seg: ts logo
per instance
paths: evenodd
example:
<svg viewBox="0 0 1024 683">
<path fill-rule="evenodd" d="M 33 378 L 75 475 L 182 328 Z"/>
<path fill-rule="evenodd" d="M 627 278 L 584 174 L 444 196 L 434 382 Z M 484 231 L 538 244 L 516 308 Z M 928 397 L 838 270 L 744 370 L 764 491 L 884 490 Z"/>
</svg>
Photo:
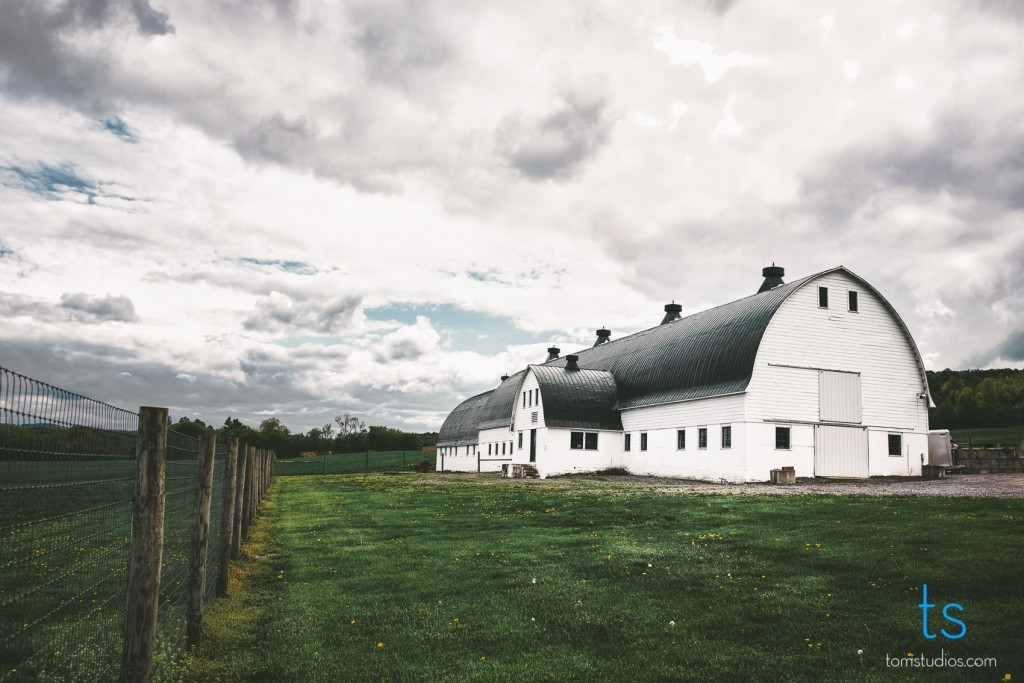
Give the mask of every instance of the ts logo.
<svg viewBox="0 0 1024 683">
<path fill-rule="evenodd" d="M 948 621 L 960 626 L 959 632 L 955 634 L 949 633 L 944 629 L 940 629 L 940 633 L 945 637 L 951 639 L 957 639 L 961 638 L 966 634 L 967 628 L 964 622 L 951 616 L 948 612 L 952 609 L 962 612 L 963 608 L 960 604 L 954 603 L 948 603 L 942 607 L 942 615 Z M 922 629 L 924 636 L 928 639 L 934 639 L 938 636 L 929 632 L 928 621 L 929 609 L 937 605 L 928 603 L 927 588 L 927 584 L 923 584 L 922 589 L 922 602 L 919 606 L 922 610 Z"/>
</svg>

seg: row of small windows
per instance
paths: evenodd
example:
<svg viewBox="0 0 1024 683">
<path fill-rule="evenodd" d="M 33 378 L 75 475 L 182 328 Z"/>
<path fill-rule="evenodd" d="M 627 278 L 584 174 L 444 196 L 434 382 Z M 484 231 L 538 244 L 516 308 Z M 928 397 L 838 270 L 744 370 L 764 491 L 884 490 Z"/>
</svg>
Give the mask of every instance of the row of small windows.
<svg viewBox="0 0 1024 683">
<path fill-rule="evenodd" d="M 598 450 L 598 432 L 570 432 L 570 448 L 576 450 Z M 791 450 L 791 427 L 775 427 L 775 450 Z M 901 456 L 903 451 L 901 434 L 888 434 L 888 456 Z M 513 442 L 501 442 L 488 444 L 488 455 L 504 455 L 513 453 Z M 732 445 L 731 426 L 721 426 L 721 449 L 729 449 Z M 697 428 L 697 448 L 702 450 L 708 447 L 708 427 Z M 677 432 L 677 450 L 685 450 L 687 446 L 687 430 L 680 428 Z M 648 433 L 639 432 L 639 451 L 648 451 Z M 459 447 L 441 447 L 440 451 L 442 456 L 458 456 Z M 632 443 L 632 433 L 624 433 L 624 451 L 631 451 Z M 465 455 L 475 454 L 476 446 L 465 446 Z M 523 448 L 523 432 L 518 432 L 518 450 Z"/>
<path fill-rule="evenodd" d="M 820 308 L 829 308 L 829 288 L 824 286 L 818 286 L 818 299 Z M 848 310 L 851 312 L 858 312 L 858 291 L 848 290 Z"/>
<path fill-rule="evenodd" d="M 507 447 L 507 453 L 511 454 L 513 450 L 513 443 L 511 442 L 500 442 L 500 453 L 499 450 L 499 443 L 488 443 L 488 455 L 505 455 Z"/>
<path fill-rule="evenodd" d="M 539 387 L 534 389 L 522 392 L 522 407 L 524 408 L 539 405 Z"/>
<path fill-rule="evenodd" d="M 723 426 L 721 429 L 721 448 L 728 449 L 732 447 L 732 437 L 731 426 Z M 706 449 L 708 444 L 708 428 L 702 427 L 697 429 L 698 449 Z M 677 431 L 677 450 L 685 450 L 687 441 L 686 436 L 688 432 L 684 428 Z M 648 450 L 648 434 L 645 432 L 639 432 L 639 450 L 644 451 Z M 628 433 L 624 434 L 624 451 L 631 451 L 632 447 L 632 435 Z"/>
</svg>

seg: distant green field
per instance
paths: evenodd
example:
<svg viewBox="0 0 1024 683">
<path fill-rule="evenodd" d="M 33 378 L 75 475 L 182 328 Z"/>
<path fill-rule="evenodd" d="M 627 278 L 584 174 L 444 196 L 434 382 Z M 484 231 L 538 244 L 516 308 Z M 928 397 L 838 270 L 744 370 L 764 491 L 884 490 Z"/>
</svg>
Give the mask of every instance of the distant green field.
<svg viewBox="0 0 1024 683">
<path fill-rule="evenodd" d="M 975 446 L 989 446 L 993 445 L 1014 446 L 1024 449 L 1024 425 L 1014 427 L 984 428 L 959 429 L 951 430 L 952 439 L 962 447 Z"/>
<path fill-rule="evenodd" d="M 417 464 L 424 460 L 429 461 L 432 469 L 435 461 L 435 452 L 413 451 L 372 451 L 367 452 L 331 454 L 327 456 L 326 474 L 344 474 L 408 470 L 414 470 Z M 324 457 L 320 455 L 276 460 L 275 475 L 286 476 L 324 473 Z"/>
<path fill-rule="evenodd" d="M 371 475 L 281 478 L 232 581 L 232 595 L 207 612 L 202 657 L 185 661 L 190 680 L 327 681 L 704 681 L 999 681 L 1024 679 L 1024 581 L 1024 500 L 867 496 L 676 495 L 626 483 L 562 480 L 522 481 L 448 479 L 434 475 Z M 993 657 L 997 664 L 979 668 L 887 668 L 886 657 L 939 657 Z M 922 584 L 928 584 L 932 634 L 959 627 L 943 619 L 940 606 L 956 602 L 968 630 L 962 639 L 926 639 L 922 633 Z"/>
</svg>

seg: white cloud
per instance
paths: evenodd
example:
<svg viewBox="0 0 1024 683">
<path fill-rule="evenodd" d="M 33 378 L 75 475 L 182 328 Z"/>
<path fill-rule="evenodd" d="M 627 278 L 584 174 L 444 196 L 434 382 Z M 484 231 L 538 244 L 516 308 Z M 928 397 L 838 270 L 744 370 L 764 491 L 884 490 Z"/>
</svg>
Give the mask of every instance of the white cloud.
<svg viewBox="0 0 1024 683">
<path fill-rule="evenodd" d="M 860 69 L 860 65 L 858 60 L 848 59 L 843 60 L 843 69 L 844 75 L 847 80 L 852 80 L 856 78 Z"/>
<path fill-rule="evenodd" d="M 713 135 L 713 140 L 717 140 L 721 136 L 735 137 L 742 134 L 743 128 L 736 120 L 734 112 L 734 108 L 736 96 L 734 95 L 730 97 L 725 106 L 722 117 L 716 126 Z"/>
<path fill-rule="evenodd" d="M 699 40 L 678 38 L 671 26 L 660 26 L 657 31 L 657 36 L 654 41 L 654 47 L 668 54 L 673 64 L 681 64 L 685 66 L 700 65 L 704 73 L 705 79 L 708 83 L 716 83 L 729 68 L 740 66 L 757 66 L 768 64 L 766 59 L 751 56 L 735 50 L 725 55 L 718 55 L 711 43 Z"/>
</svg>

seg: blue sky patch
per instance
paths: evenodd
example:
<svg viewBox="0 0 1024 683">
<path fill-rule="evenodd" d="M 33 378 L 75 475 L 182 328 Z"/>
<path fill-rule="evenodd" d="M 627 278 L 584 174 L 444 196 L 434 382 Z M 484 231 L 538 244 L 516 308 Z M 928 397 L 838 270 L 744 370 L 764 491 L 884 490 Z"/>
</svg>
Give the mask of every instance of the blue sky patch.
<svg viewBox="0 0 1024 683">
<path fill-rule="evenodd" d="M 56 200 L 60 198 L 60 194 L 69 191 L 79 192 L 87 195 L 91 204 L 97 195 L 102 194 L 99 186 L 96 182 L 85 179 L 78 175 L 73 164 L 64 164 L 53 166 L 39 162 L 34 168 L 13 165 L 0 168 L 8 178 L 1 176 L 3 184 L 24 189 L 49 199 Z"/>
<path fill-rule="evenodd" d="M 139 140 L 136 135 L 120 117 L 115 117 L 110 119 L 102 120 L 102 123 L 105 129 L 123 140 L 130 143 L 135 143 Z"/>
<path fill-rule="evenodd" d="M 259 266 L 268 267 L 273 267 L 288 272 L 301 275 L 313 275 L 317 273 L 316 268 L 304 262 L 287 260 L 267 259 L 262 259 L 247 257 L 242 257 L 237 260 L 243 263 Z"/>
<path fill-rule="evenodd" d="M 503 352 L 508 346 L 543 342 L 547 342 L 554 333 L 550 331 L 540 332 L 527 332 L 518 328 L 512 318 L 467 310 L 451 304 L 394 304 L 386 306 L 365 309 L 366 318 L 377 320 L 393 320 L 408 325 L 415 324 L 417 316 L 427 317 L 445 341 L 449 341 L 453 350 L 472 351 L 487 355 Z"/>
</svg>

